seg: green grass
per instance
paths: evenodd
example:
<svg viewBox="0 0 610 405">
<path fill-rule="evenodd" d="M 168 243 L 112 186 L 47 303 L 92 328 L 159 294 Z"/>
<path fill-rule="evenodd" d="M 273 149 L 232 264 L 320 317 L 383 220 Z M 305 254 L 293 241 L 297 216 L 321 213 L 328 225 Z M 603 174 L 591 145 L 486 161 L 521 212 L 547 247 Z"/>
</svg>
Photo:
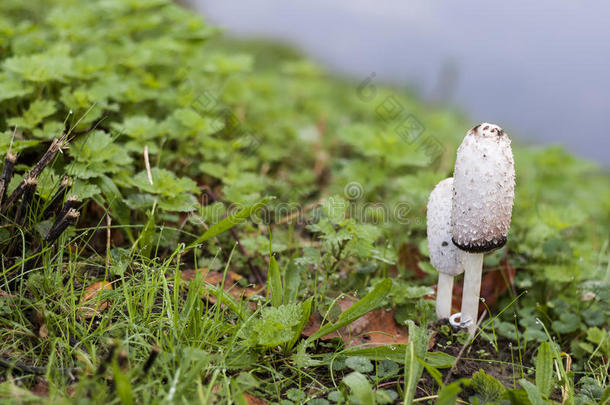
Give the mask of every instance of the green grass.
<svg viewBox="0 0 610 405">
<path fill-rule="evenodd" d="M 23 224 L 14 224 L 15 207 L 8 209 L 0 220 L 0 399 L 20 403 L 45 401 L 60 403 L 247 403 L 251 395 L 271 403 L 386 403 L 478 401 L 507 401 L 514 404 L 560 402 L 566 386 L 566 404 L 607 403 L 610 302 L 610 195 L 609 174 L 557 147 L 541 148 L 522 145 L 512 133 L 517 175 L 516 199 L 508 246 L 484 258 L 487 276 L 515 273 L 514 279 L 497 277 L 502 292 L 493 296 L 475 344 L 463 348 L 466 336 L 436 322 L 430 293 L 437 275 L 428 262 L 425 235 L 425 205 L 436 182 L 451 175 L 457 146 L 473 122 L 453 111 L 425 105 L 405 89 L 389 88 L 368 78 L 352 81 L 330 75 L 295 51 L 279 45 L 225 39 L 199 17 L 164 0 L 118 0 L 83 2 L 75 0 L 3 0 L 0 4 L 0 156 L 11 150 L 19 153 L 11 193 L 55 137 L 67 132 L 70 144 L 40 175 L 35 197 Z M 393 310 L 394 323 L 408 327 L 411 340 L 407 345 L 348 347 L 342 339 L 320 339 L 379 308 Z M 54 220 L 41 217 L 64 174 L 75 180 L 70 194 L 78 195 L 80 218 L 54 244 L 43 246 L 41 241 Z M 207 271 L 244 276 L 231 288 L 256 295 L 241 298 L 203 280 Z M 86 304 L 97 306 L 96 317 L 85 317 L 82 300 L 88 286 L 104 279 L 113 285 Z M 324 320 L 318 333 L 301 335 L 309 316 L 319 314 Z M 337 303 L 344 293 L 360 299 L 343 313 Z M 192 269 L 207 269 L 189 282 L 182 276 Z M 142 155 L 147 146 L 152 184 Z M 435 345 L 425 344 L 432 332 Z"/>
</svg>

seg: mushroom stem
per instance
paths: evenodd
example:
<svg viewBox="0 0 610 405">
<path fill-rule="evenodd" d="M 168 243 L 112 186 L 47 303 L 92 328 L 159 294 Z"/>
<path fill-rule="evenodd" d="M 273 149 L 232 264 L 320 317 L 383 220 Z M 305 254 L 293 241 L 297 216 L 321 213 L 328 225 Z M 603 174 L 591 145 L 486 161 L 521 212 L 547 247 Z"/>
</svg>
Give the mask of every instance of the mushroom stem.
<svg viewBox="0 0 610 405">
<path fill-rule="evenodd" d="M 477 326 L 478 311 L 479 305 L 481 281 L 483 261 L 484 253 L 472 253 L 464 252 L 463 263 L 465 271 L 462 297 L 461 316 L 461 320 L 464 321 L 468 319 L 472 320 L 468 327 L 468 331 L 471 336 L 474 336 Z"/>
<path fill-rule="evenodd" d="M 436 298 L 436 312 L 438 319 L 445 319 L 449 318 L 451 314 L 452 300 L 452 294 L 453 288 L 454 276 L 446 273 L 439 272 L 439 276 L 438 280 Z"/>
</svg>

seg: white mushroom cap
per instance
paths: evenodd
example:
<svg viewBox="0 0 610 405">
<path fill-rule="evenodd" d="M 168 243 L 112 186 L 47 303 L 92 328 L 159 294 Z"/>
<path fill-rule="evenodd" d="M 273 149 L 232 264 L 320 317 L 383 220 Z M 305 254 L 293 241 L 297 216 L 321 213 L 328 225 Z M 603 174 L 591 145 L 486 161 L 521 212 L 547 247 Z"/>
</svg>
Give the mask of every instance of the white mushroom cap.
<svg viewBox="0 0 610 405">
<path fill-rule="evenodd" d="M 458 150 L 454 173 L 452 221 L 452 240 L 460 249 L 473 253 L 488 252 L 501 247 L 505 244 L 510 224 L 514 197 L 515 177 L 514 162 L 509 138 L 498 125 L 483 123 L 469 130 Z"/>
<path fill-rule="evenodd" d="M 453 186 L 453 178 L 448 178 L 438 183 L 431 193 L 429 199 L 427 207 L 427 236 L 430 261 L 433 266 L 438 272 L 454 276 L 463 273 L 463 268 L 459 263 L 461 251 L 451 242 L 452 235 L 451 232 L 451 217 Z"/>
</svg>

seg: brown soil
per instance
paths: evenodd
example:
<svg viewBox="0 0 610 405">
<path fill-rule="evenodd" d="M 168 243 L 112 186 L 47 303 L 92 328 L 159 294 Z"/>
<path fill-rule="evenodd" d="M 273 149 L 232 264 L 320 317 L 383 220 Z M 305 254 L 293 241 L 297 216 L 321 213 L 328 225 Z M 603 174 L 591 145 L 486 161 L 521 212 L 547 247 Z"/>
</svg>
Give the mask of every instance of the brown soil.
<svg viewBox="0 0 610 405">
<path fill-rule="evenodd" d="M 485 339 L 479 336 L 470 346 L 466 348 L 458 359 L 454 368 L 441 370 L 444 382 L 449 383 L 464 378 L 469 378 L 476 372 L 481 370 L 497 379 L 507 388 L 514 388 L 515 383 L 525 371 L 520 368 L 526 368 L 531 366 L 531 353 L 522 353 L 520 361 L 518 349 L 513 347 L 509 340 L 502 338 L 497 339 L 497 348 Z M 460 330 L 451 327 L 447 320 L 440 320 L 430 326 L 437 331 L 435 338 L 435 345 L 432 351 L 441 351 L 458 357 L 463 345 L 456 341 L 449 342 L 449 338 L 439 331 L 442 326 L 446 325 L 452 328 L 454 335 Z M 437 393 L 439 387 L 429 374 L 424 371 L 423 380 L 420 384 L 427 392 Z"/>
</svg>

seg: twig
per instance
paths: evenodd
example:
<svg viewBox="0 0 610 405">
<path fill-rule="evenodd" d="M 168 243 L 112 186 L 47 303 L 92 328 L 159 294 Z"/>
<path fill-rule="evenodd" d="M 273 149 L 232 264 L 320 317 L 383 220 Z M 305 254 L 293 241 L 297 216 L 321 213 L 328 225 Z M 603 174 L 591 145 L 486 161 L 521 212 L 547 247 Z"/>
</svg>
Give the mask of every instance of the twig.
<svg viewBox="0 0 610 405">
<path fill-rule="evenodd" d="M 106 216 L 106 262 L 107 270 L 110 266 L 110 262 L 111 236 L 111 218 L 107 211 Z"/>
<path fill-rule="evenodd" d="M 58 215 L 57 215 L 55 223 L 56 223 L 60 220 L 68 213 L 70 209 L 75 209 L 78 207 L 79 203 L 78 196 L 76 195 L 70 195 L 66 200 L 63 207 L 62 208 Z"/>
<path fill-rule="evenodd" d="M 54 214 L 57 211 L 57 207 L 61 204 L 66 194 L 72 186 L 73 182 L 71 178 L 67 176 L 64 176 L 61 182 L 57 191 L 48 204 L 45 208 L 42 216 L 44 219 L 48 218 Z"/>
<path fill-rule="evenodd" d="M 156 346 L 153 346 L 149 355 L 142 369 L 143 375 L 147 374 L 150 369 L 158 356 L 160 352 L 160 351 L 159 347 L 155 345 Z"/>
<path fill-rule="evenodd" d="M 54 139 L 47 150 L 41 158 L 17 187 L 4 203 L 1 208 L 1 212 L 6 212 L 7 208 L 11 206 L 23 193 L 25 190 L 26 182 L 31 179 L 37 179 L 42 172 L 53 160 L 60 150 L 65 139 L 65 135 L 61 137 Z"/>
<path fill-rule="evenodd" d="M 229 231 L 232 236 L 236 241 L 238 245 L 239 249 L 242 254 L 247 260 L 250 269 L 260 286 L 264 286 L 265 282 L 263 277 L 260 271 L 252 262 L 250 257 L 241 243 L 239 238 L 237 234 L 234 229 L 230 229 Z M 206 191 L 213 203 L 218 201 L 216 197 L 209 187 Z"/>
<path fill-rule="evenodd" d="M 26 373 L 40 375 L 45 375 L 48 370 L 44 367 L 31 366 L 20 362 L 12 361 L 8 358 L 4 357 L 0 357 L 0 366 L 10 370 L 13 369 Z M 73 374 L 81 370 L 78 368 L 60 368 L 59 370 L 66 374 Z"/>
<path fill-rule="evenodd" d="M 111 362 L 113 358 L 116 348 L 116 344 L 112 343 L 109 348 L 109 350 L 105 357 L 102 360 L 98 366 L 96 373 L 97 376 L 102 376 L 107 368 L 107 367 Z"/>
<path fill-rule="evenodd" d="M 22 225 L 24 220 L 26 216 L 32 200 L 34 196 L 37 185 L 37 180 L 31 178 L 27 180 L 24 189 L 24 191 L 21 203 L 17 209 L 15 216 L 14 221 L 17 225 Z"/>
<path fill-rule="evenodd" d="M 148 180 L 151 186 L 152 184 L 153 186 L 153 181 L 151 169 L 149 159 L 148 147 L 146 144 L 143 151 L 145 166 L 147 174 Z"/>
<path fill-rule="evenodd" d="M 54 241 L 66 230 L 68 226 L 73 225 L 77 220 L 80 215 L 78 211 L 74 209 L 70 209 L 64 216 L 56 221 L 48 232 L 44 239 L 44 243 L 50 243 Z"/>
<path fill-rule="evenodd" d="M 17 156 L 9 151 L 6 156 L 4 161 L 4 165 L 0 179 L 0 207 L 2 204 L 2 202 L 6 194 L 7 189 L 11 179 L 13 175 L 14 167 L 17 157 Z"/>
</svg>

